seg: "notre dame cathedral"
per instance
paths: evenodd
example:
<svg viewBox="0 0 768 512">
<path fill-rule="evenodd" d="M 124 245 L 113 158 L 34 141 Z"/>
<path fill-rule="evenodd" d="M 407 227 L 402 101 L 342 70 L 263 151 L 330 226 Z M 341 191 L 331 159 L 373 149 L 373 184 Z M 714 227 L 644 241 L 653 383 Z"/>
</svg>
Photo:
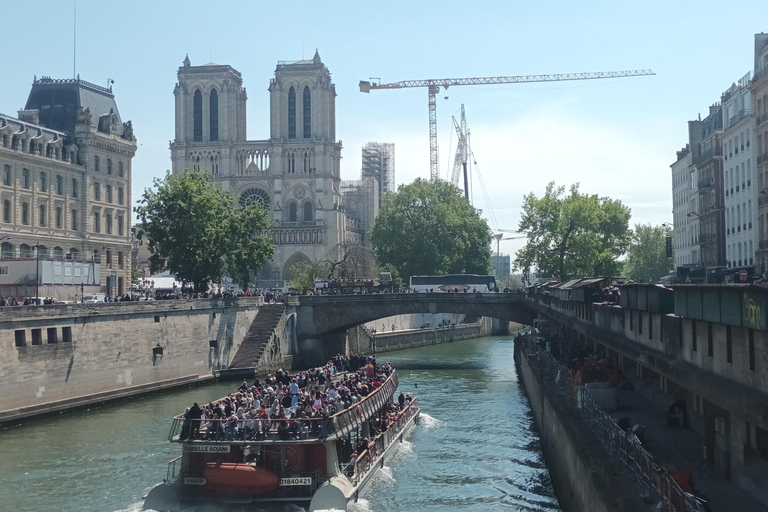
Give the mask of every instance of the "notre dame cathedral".
<svg viewBox="0 0 768 512">
<path fill-rule="evenodd" d="M 290 267 L 298 262 L 322 259 L 331 256 L 347 238 L 346 218 L 342 205 L 340 170 L 341 143 L 335 139 L 335 88 L 328 70 L 316 52 L 312 60 L 279 61 L 269 86 L 270 100 L 270 140 L 252 141 L 246 137 L 246 93 L 240 73 L 229 65 L 206 64 L 192 67 L 188 56 L 178 70 L 178 82 L 175 88 L 175 140 L 170 144 L 173 174 L 181 173 L 188 169 L 208 170 L 223 189 L 233 194 L 242 205 L 259 202 L 269 210 L 274 226 L 273 236 L 276 247 L 273 261 L 267 263 L 259 274 L 256 287 L 283 287 L 290 278 Z"/>
</svg>

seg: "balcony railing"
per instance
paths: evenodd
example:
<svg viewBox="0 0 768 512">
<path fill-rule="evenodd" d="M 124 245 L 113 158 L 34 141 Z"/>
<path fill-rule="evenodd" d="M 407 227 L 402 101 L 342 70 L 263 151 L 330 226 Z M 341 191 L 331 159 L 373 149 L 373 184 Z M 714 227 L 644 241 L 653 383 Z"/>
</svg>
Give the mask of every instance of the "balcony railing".
<svg viewBox="0 0 768 512">
<path fill-rule="evenodd" d="M 698 164 L 706 161 L 716 156 L 721 156 L 721 149 L 719 141 L 715 146 L 705 151 L 701 152 L 698 156 L 693 158 L 693 164 Z"/>
<path fill-rule="evenodd" d="M 699 236 L 699 243 L 703 244 L 706 243 L 715 243 L 717 238 L 715 234 L 713 233 L 701 233 Z"/>
<path fill-rule="evenodd" d="M 767 119 L 768 121 L 768 112 L 766 112 L 756 117 L 756 125 L 759 126 L 765 122 Z"/>
<path fill-rule="evenodd" d="M 741 109 L 737 114 L 733 116 L 729 119 L 728 128 L 735 126 L 739 122 L 750 115 L 750 109 Z"/>
<path fill-rule="evenodd" d="M 766 152 L 757 156 L 757 164 L 760 165 L 760 164 L 768 162 L 768 152 Z"/>
<path fill-rule="evenodd" d="M 702 189 L 710 187 L 713 185 L 714 181 L 712 178 L 708 177 L 704 178 L 703 178 L 698 181 L 698 189 Z"/>
<path fill-rule="evenodd" d="M 317 227 L 324 226 L 325 224 L 324 220 L 318 219 L 313 220 L 305 221 L 275 221 L 275 229 L 284 228 L 311 227 Z"/>
</svg>

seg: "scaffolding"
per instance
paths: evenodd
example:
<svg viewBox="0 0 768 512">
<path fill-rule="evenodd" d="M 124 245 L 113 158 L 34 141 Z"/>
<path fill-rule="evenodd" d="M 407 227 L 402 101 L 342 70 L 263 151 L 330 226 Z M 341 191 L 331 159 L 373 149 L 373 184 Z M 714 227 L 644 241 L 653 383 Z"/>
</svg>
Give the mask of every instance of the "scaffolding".
<svg viewBox="0 0 768 512">
<path fill-rule="evenodd" d="M 378 198 L 379 204 L 383 200 L 383 196 L 388 192 L 393 192 L 395 189 L 395 148 L 394 143 L 385 143 L 369 142 L 362 148 L 362 178 L 373 177 L 378 181 L 379 189 Z"/>
<path fill-rule="evenodd" d="M 341 184 L 341 192 L 343 196 L 344 209 L 347 217 L 347 230 L 355 236 L 358 242 L 364 245 L 369 243 L 369 233 L 370 227 L 379 210 L 379 181 L 374 177 L 370 176 L 357 180 L 343 180 Z"/>
</svg>

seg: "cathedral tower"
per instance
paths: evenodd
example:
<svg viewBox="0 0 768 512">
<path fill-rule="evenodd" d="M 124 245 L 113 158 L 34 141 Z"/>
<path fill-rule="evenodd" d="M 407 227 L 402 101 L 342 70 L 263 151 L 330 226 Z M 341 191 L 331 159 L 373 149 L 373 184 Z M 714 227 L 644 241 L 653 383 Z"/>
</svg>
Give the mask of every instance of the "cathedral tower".
<svg viewBox="0 0 768 512">
<path fill-rule="evenodd" d="M 269 89 L 271 106 L 271 139 L 286 141 L 296 139 L 322 139 L 335 142 L 335 85 L 331 83 L 330 71 L 322 62 L 317 50 L 312 60 L 279 61 L 275 73 L 275 78 L 271 80 Z"/>
</svg>

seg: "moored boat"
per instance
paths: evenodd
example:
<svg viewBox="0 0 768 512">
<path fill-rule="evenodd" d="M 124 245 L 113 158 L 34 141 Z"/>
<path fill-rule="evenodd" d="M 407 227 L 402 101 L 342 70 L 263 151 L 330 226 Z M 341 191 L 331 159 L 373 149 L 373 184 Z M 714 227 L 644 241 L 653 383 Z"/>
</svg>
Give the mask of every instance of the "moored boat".
<svg viewBox="0 0 768 512">
<path fill-rule="evenodd" d="M 359 400 L 333 414 L 324 414 L 318 417 L 307 417 L 289 408 L 285 418 L 239 419 L 235 422 L 227 419 L 194 419 L 184 415 L 174 416 L 169 436 L 171 442 L 181 444 L 182 454 L 169 462 L 166 481 L 151 490 L 145 499 L 144 508 L 164 512 L 180 512 L 205 504 L 232 504 L 241 507 L 251 504 L 291 503 L 306 507 L 311 511 L 332 509 L 345 510 L 349 501 L 355 501 L 418 418 L 420 411 L 417 398 L 401 394 L 400 400 L 393 399 L 399 380 L 394 369 L 386 366 L 386 371 L 374 376 L 376 387 Z M 349 382 L 350 375 L 371 381 L 362 370 L 355 374 L 340 374 L 333 377 L 335 383 Z"/>
</svg>

